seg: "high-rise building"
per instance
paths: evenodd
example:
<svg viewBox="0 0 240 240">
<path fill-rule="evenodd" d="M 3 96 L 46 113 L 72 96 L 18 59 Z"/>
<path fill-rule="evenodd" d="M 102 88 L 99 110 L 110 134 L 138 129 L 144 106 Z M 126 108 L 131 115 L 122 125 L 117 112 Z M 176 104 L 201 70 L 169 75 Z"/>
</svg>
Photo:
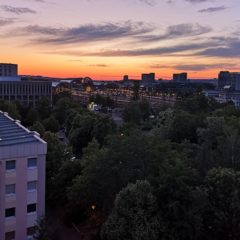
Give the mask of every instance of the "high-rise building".
<svg viewBox="0 0 240 240">
<path fill-rule="evenodd" d="M 173 81 L 175 82 L 182 83 L 186 83 L 188 81 L 188 77 L 187 73 L 184 72 L 184 73 L 173 74 Z"/>
<path fill-rule="evenodd" d="M 36 132 L 32 132 L 22 126 L 18 120 L 14 120 L 8 116 L 8 114 L 0 111 L 0 240 L 8 240 L 12 239 L 21 240 L 31 239 L 31 237 L 34 233 L 35 229 L 36 220 L 44 214 L 45 208 L 45 161 L 47 150 L 47 146 L 46 142 L 42 140 Z"/>
<path fill-rule="evenodd" d="M 223 89 L 227 87 L 232 90 L 240 90 L 240 73 L 238 72 L 221 71 L 219 74 L 218 79 L 218 87 L 219 89 Z"/>
<path fill-rule="evenodd" d="M 147 73 L 149 74 L 144 73 L 143 75 L 142 73 L 142 78 L 141 79 L 143 83 L 154 83 L 155 81 L 155 73 Z"/>
</svg>

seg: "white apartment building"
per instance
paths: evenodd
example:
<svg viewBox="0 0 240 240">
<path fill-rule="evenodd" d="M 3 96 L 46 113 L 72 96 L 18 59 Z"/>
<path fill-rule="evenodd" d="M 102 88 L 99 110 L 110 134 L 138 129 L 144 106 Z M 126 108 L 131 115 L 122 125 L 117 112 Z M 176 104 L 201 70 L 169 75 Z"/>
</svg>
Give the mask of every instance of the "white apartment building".
<svg viewBox="0 0 240 240">
<path fill-rule="evenodd" d="M 31 237 L 34 233 L 34 228 L 37 219 L 43 215 L 45 210 L 45 161 L 47 150 L 47 146 L 46 142 L 42 140 L 36 132 L 32 132 L 22 126 L 18 120 L 14 120 L 8 116 L 8 114 L 0 111 L 0 240 L 22 240 L 31 239 Z"/>
</svg>

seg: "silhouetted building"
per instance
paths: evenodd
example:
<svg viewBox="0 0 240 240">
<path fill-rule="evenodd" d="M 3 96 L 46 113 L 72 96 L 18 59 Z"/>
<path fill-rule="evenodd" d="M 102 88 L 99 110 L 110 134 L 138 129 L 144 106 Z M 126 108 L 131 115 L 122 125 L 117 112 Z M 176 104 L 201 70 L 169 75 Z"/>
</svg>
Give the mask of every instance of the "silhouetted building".
<svg viewBox="0 0 240 240">
<path fill-rule="evenodd" d="M 239 91 L 240 89 L 240 73 L 238 72 L 221 71 L 219 74 L 218 79 L 218 88 L 221 89 L 228 89 L 235 90 Z"/>
<path fill-rule="evenodd" d="M 173 74 L 173 81 L 175 82 L 182 83 L 186 83 L 188 79 L 187 73 L 180 73 L 176 74 Z"/>
<path fill-rule="evenodd" d="M 142 74 L 142 79 L 141 79 L 143 83 L 154 83 L 155 81 L 155 73 L 151 73 L 145 74 L 146 73 Z"/>
<path fill-rule="evenodd" d="M 124 81 L 126 82 L 129 81 L 129 76 L 128 75 L 124 75 L 123 80 Z"/>
<path fill-rule="evenodd" d="M 14 77 L 18 76 L 18 66 L 17 64 L 1 63 L 0 64 L 0 77 Z"/>
</svg>

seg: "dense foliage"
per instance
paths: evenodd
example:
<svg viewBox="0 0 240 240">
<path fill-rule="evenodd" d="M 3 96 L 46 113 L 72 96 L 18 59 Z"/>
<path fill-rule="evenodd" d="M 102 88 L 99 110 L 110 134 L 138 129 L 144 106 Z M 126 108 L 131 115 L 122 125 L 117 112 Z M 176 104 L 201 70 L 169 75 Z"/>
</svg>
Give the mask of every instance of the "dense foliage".
<svg viewBox="0 0 240 240">
<path fill-rule="evenodd" d="M 46 98 L 42 100 L 36 108 L 27 108 L 20 105 L 6 102 L 0 102 L 0 109 L 7 111 L 15 118 L 21 118 L 23 124 L 35 131 L 39 132 L 48 143 L 47 168 L 47 203 L 48 211 L 53 218 L 69 226 L 73 223 L 77 224 L 86 222 L 99 230 L 91 239 L 114 240 L 199 240 L 203 239 L 212 240 L 236 240 L 240 237 L 240 110 L 230 104 L 220 104 L 201 95 L 192 96 L 184 98 L 173 107 L 158 109 L 152 109 L 146 101 L 140 102 L 137 97 L 123 111 L 124 126 L 116 127 L 111 117 L 106 114 L 91 112 L 72 100 L 70 96 L 57 97 L 52 108 Z M 52 239 L 51 234 L 47 236 L 39 230 L 47 228 L 43 219 L 38 224 L 38 239 Z M 113 103 L 108 99 L 104 100 L 98 97 L 100 101 L 104 101 L 108 107 Z M 65 139 L 59 138 L 59 133 L 65 134 Z"/>
</svg>

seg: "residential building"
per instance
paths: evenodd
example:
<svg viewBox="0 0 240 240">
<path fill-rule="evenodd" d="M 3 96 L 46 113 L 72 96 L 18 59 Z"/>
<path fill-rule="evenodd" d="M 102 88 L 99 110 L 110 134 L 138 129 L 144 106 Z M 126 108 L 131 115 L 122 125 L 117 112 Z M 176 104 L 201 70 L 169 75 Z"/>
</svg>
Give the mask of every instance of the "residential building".
<svg viewBox="0 0 240 240">
<path fill-rule="evenodd" d="M 173 81 L 179 83 L 186 83 L 188 81 L 188 77 L 187 73 L 183 72 L 185 73 L 181 73 L 173 74 Z"/>
<path fill-rule="evenodd" d="M 5 113 L 0 111 L 0 240 L 23 240 L 30 239 L 34 235 L 36 220 L 42 216 L 43 216 L 45 209 L 45 161 L 47 150 L 47 143 L 40 138 L 38 133 L 29 131 L 28 129 L 24 128 L 18 120 L 14 120 Z"/>
<path fill-rule="evenodd" d="M 142 73 L 142 78 L 141 79 L 143 83 L 154 83 L 155 81 L 155 73 L 147 73 L 149 74 L 144 73 L 143 75 Z"/>
<path fill-rule="evenodd" d="M 227 87 L 234 91 L 239 91 L 240 89 L 240 73 L 238 72 L 221 71 L 219 74 L 218 79 L 218 87 L 219 89 L 223 89 Z"/>
</svg>

